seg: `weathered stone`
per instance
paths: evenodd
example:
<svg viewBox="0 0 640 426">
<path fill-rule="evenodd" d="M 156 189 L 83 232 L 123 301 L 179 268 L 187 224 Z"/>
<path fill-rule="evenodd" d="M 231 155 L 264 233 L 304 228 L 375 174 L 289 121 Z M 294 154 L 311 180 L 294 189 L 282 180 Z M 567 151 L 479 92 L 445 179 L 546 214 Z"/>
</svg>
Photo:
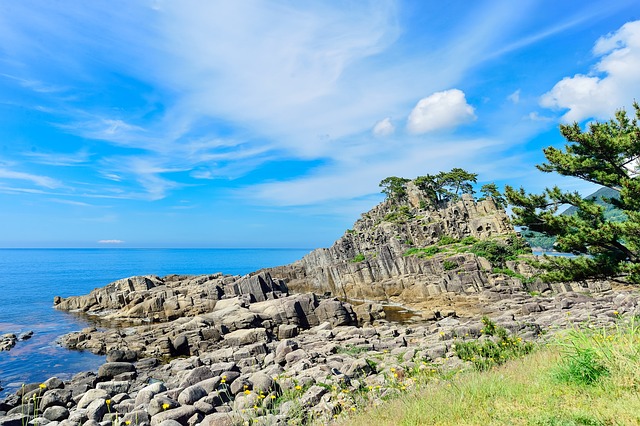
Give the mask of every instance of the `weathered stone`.
<svg viewBox="0 0 640 426">
<path fill-rule="evenodd" d="M 135 401 L 136 406 L 143 404 L 148 404 L 154 397 L 156 395 L 167 390 L 166 386 L 161 382 L 157 382 L 149 385 L 141 389 L 136 396 Z"/>
<path fill-rule="evenodd" d="M 147 410 L 150 416 L 153 416 L 161 412 L 172 409 L 177 408 L 180 404 L 176 401 L 172 399 L 165 395 L 155 395 L 149 403 Z"/>
<path fill-rule="evenodd" d="M 77 405 L 78 408 L 87 408 L 94 400 L 101 399 L 105 400 L 109 398 L 109 394 L 105 390 L 101 389 L 91 389 L 84 393 L 78 402 Z"/>
<path fill-rule="evenodd" d="M 213 413 L 205 416 L 201 423 L 201 426 L 234 426 L 242 422 L 242 418 L 239 414 L 231 412 L 233 413 Z"/>
<path fill-rule="evenodd" d="M 99 398 L 92 401 L 86 408 L 86 414 L 89 420 L 101 421 L 104 416 L 108 410 L 107 404 L 105 400 L 101 398 Z"/>
<path fill-rule="evenodd" d="M 191 405 L 200 399 L 207 395 L 207 391 L 200 385 L 196 384 L 186 388 L 179 394 L 178 398 L 178 402 L 183 405 Z"/>
<path fill-rule="evenodd" d="M 53 389 L 45 392 L 40 401 L 39 407 L 42 411 L 51 406 L 66 406 L 69 401 L 71 401 L 72 395 L 71 390 L 65 389 Z"/>
<path fill-rule="evenodd" d="M 135 365 L 131 363 L 125 362 L 109 362 L 100 366 L 98 370 L 98 379 L 111 379 L 123 373 L 132 372 L 136 371 Z"/>
<path fill-rule="evenodd" d="M 96 384 L 96 388 L 105 390 L 109 395 L 114 395 L 122 393 L 128 393 L 130 386 L 130 382 L 126 381 L 110 381 L 106 382 L 100 382 Z"/>
<path fill-rule="evenodd" d="M 157 414 L 151 417 L 151 426 L 156 426 L 166 420 L 173 420 L 178 422 L 183 425 L 187 423 L 188 419 L 196 413 L 196 408 L 190 405 L 186 405 L 176 408 L 167 410 Z"/>
<path fill-rule="evenodd" d="M 214 374 L 208 366 L 201 366 L 195 368 L 191 371 L 189 373 L 182 381 L 178 387 L 185 388 L 195 384 L 207 379 L 214 377 Z"/>
<path fill-rule="evenodd" d="M 266 330 L 263 328 L 255 328 L 251 329 L 247 329 L 237 330 L 227 334 L 224 336 L 224 340 L 231 346 L 240 346 L 255 343 L 261 341 L 265 341 L 267 338 Z"/>
</svg>

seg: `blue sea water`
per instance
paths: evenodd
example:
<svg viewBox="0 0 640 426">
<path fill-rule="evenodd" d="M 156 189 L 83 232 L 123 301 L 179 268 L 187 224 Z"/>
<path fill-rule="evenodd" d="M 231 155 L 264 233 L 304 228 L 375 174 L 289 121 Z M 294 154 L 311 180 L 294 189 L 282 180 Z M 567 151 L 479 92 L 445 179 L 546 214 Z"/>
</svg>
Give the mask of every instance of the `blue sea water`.
<svg viewBox="0 0 640 426">
<path fill-rule="evenodd" d="M 95 288 L 103 286 L 118 279 L 137 275 L 206 274 L 221 272 L 225 274 L 242 275 L 262 268 L 287 264 L 300 258 L 308 253 L 309 249 L 111 249 L 0 249 L 0 334 L 11 333 L 19 334 L 31 330 L 35 332 L 31 339 L 19 342 L 10 352 L 0 352 L 0 380 L 0 397 L 17 388 L 23 383 L 41 382 L 52 376 L 67 378 L 80 371 L 95 370 L 105 359 L 87 352 L 69 351 L 56 344 L 56 339 L 63 334 L 86 327 L 89 323 L 71 314 L 53 309 L 53 298 L 57 295 L 65 297 L 86 294 Z"/>
</svg>

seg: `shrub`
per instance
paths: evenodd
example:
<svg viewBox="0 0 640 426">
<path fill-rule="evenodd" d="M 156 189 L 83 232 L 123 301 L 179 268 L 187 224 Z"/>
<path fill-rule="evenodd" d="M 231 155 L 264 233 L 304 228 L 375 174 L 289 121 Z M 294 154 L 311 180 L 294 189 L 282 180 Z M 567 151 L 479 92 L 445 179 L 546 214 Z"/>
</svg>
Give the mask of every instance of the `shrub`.
<svg viewBox="0 0 640 426">
<path fill-rule="evenodd" d="M 459 241 L 461 244 L 466 245 L 471 245 L 477 242 L 478 241 L 475 237 L 471 236 L 468 236 Z"/>
<path fill-rule="evenodd" d="M 531 352 L 534 347 L 532 343 L 528 342 L 523 342 L 521 338 L 509 335 L 506 329 L 498 326 L 492 321 L 488 317 L 484 316 L 481 320 L 485 327 L 481 330 L 483 334 L 496 337 L 498 341 L 489 340 L 481 341 L 470 341 L 456 342 L 454 351 L 459 358 L 465 361 L 470 361 L 477 370 L 482 371 L 487 370 L 496 365 L 500 365 L 511 359 L 521 357 Z"/>
<path fill-rule="evenodd" d="M 474 243 L 469 249 L 469 251 L 477 255 L 485 258 L 492 264 L 500 268 L 506 268 L 506 262 L 512 260 L 517 260 L 519 255 L 530 253 L 530 249 L 526 246 L 526 242 L 514 235 L 505 241 L 495 240 L 485 240 Z"/>
<path fill-rule="evenodd" d="M 351 261 L 352 263 L 356 263 L 361 262 L 365 260 L 365 255 L 361 253 L 358 253 Z"/>
<path fill-rule="evenodd" d="M 445 260 L 443 263 L 443 267 L 445 271 L 447 271 L 455 269 L 459 266 L 458 265 L 456 262 Z"/>
<path fill-rule="evenodd" d="M 402 256 L 417 256 L 423 258 L 427 258 L 431 257 L 440 252 L 440 248 L 436 246 L 430 246 L 425 248 L 412 248 L 406 251 Z"/>
<path fill-rule="evenodd" d="M 438 245 L 442 246 L 445 245 L 454 244 L 458 242 L 456 239 L 446 235 L 442 237 L 441 237 L 439 241 L 438 240 Z"/>
</svg>

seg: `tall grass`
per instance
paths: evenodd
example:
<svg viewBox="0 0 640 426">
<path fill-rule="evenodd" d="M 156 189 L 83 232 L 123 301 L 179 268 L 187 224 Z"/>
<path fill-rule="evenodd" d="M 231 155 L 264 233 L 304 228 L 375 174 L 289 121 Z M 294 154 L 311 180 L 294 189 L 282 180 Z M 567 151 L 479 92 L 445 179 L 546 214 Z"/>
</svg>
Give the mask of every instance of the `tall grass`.
<svg viewBox="0 0 640 426">
<path fill-rule="evenodd" d="M 627 321 L 620 320 L 613 328 L 575 328 L 555 338 L 553 342 L 527 356 L 484 371 L 467 371 L 448 378 L 443 376 L 419 383 L 415 390 L 399 399 L 361 410 L 363 414 L 346 419 L 342 424 L 349 425 L 517 425 L 562 426 L 581 425 L 640 425 L 640 320 L 634 318 Z"/>
</svg>

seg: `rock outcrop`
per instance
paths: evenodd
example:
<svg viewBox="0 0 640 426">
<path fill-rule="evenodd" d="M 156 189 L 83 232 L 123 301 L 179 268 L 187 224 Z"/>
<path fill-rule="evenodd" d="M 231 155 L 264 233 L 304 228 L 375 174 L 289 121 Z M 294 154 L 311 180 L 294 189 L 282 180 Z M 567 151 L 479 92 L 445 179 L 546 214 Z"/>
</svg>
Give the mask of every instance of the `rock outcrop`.
<svg viewBox="0 0 640 426">
<path fill-rule="evenodd" d="M 271 275 L 285 281 L 290 291 L 324 293 L 347 299 L 363 299 L 411 304 L 420 303 L 435 295 L 444 293 L 473 294 L 499 285 L 521 287 L 520 281 L 508 276 L 491 274 L 492 266 L 487 260 L 470 253 L 441 253 L 429 258 L 404 255 L 411 249 L 429 247 L 437 244 L 444 238 L 459 240 L 469 237 L 499 240 L 515 234 L 503 209 L 497 207 L 491 199 L 477 201 L 470 195 L 463 195 L 460 201 L 435 206 L 410 182 L 407 187 L 408 197 L 403 204 L 388 199 L 366 213 L 329 248 L 316 249 L 291 265 L 268 269 Z M 446 270 L 444 262 L 454 262 L 457 268 Z"/>
</svg>

